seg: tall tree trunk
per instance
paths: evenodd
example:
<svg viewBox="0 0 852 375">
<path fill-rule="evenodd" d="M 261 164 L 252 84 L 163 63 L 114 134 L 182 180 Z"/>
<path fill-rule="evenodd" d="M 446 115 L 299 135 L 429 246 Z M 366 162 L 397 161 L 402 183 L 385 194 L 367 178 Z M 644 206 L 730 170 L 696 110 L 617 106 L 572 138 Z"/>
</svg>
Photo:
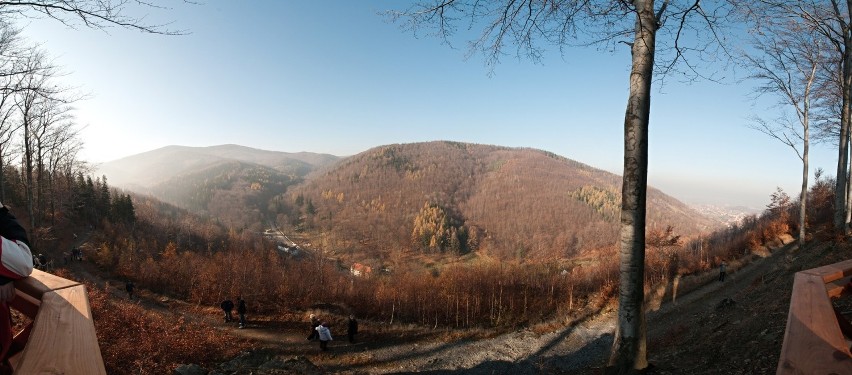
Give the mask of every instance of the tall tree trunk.
<svg viewBox="0 0 852 375">
<path fill-rule="evenodd" d="M 36 188 L 35 193 L 35 200 L 37 204 L 37 223 L 40 227 L 43 222 L 45 212 L 44 179 L 43 146 L 42 148 L 41 140 L 37 140 L 36 145 L 36 171 L 35 184 Z"/>
<path fill-rule="evenodd" d="M 635 37 L 632 47 L 632 68 L 630 78 L 630 89 L 624 124 L 624 162 L 620 240 L 620 282 L 618 320 L 609 364 L 613 373 L 631 373 L 647 367 L 646 344 L 646 327 L 644 307 L 644 271 L 646 204 L 648 156 L 648 136 L 650 101 L 655 45 L 655 35 L 658 27 L 653 0 L 635 0 L 637 15 Z"/>
<path fill-rule="evenodd" d="M 852 159 L 849 158 L 848 149 L 848 145 L 850 144 L 850 140 L 849 136 L 852 135 L 852 130 L 847 133 L 847 166 L 846 170 L 847 176 L 847 180 L 845 194 L 845 200 L 846 204 L 845 213 L 845 222 L 846 231 L 848 232 L 848 228 L 850 223 L 850 219 L 852 219 L 852 199 L 850 199 L 850 193 L 852 193 L 852 172 L 850 172 L 850 167 L 849 163 L 852 163 Z M 850 126 L 852 126 L 852 122 L 850 122 Z"/>
<path fill-rule="evenodd" d="M 834 219 L 835 229 L 840 233 L 846 234 L 846 203 L 849 156 L 848 157 L 850 114 L 850 101 L 852 101 L 852 36 L 849 35 L 849 30 L 844 29 L 844 46 L 842 66 L 842 105 L 839 140 L 837 170 L 835 194 L 835 206 Z"/>
<path fill-rule="evenodd" d="M 6 202 L 6 189 L 4 165 L 3 148 L 0 144 L 0 202 Z"/>
<path fill-rule="evenodd" d="M 803 168 L 802 183 L 800 195 L 799 229 L 799 237 L 798 241 L 800 248 L 804 247 L 806 235 L 806 216 L 807 196 L 809 172 L 809 130 L 808 117 L 804 117 L 803 136 L 803 149 L 802 156 Z M 806 104 L 806 109 L 808 105 Z"/>
</svg>

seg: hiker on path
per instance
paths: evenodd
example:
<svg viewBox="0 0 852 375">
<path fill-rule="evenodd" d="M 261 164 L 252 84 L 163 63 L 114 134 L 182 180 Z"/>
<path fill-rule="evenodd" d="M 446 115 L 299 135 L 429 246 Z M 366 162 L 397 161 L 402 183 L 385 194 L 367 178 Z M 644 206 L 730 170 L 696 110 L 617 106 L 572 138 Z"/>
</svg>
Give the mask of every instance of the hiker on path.
<svg viewBox="0 0 852 375">
<path fill-rule="evenodd" d="M 224 321 L 227 322 L 231 322 L 233 319 L 232 315 L 232 311 L 234 307 L 234 303 L 229 299 L 225 299 L 225 300 L 221 302 L 220 306 L 224 313 Z"/>
<path fill-rule="evenodd" d="M 128 294 L 130 300 L 134 299 L 133 298 L 133 293 L 135 288 L 135 284 L 131 281 L 128 280 L 126 283 L 126 290 Z"/>
<path fill-rule="evenodd" d="M 237 311 L 239 315 L 240 322 L 239 323 L 239 328 L 245 328 L 246 324 L 245 314 L 246 312 L 246 305 L 244 300 L 240 297 L 238 297 L 237 300 Z"/>
<path fill-rule="evenodd" d="M 358 332 L 358 323 L 353 314 L 349 316 L 347 331 L 347 334 L 349 343 L 354 343 L 355 339 L 355 336 Z"/>
<path fill-rule="evenodd" d="M 328 350 L 328 342 L 333 340 L 329 329 L 326 322 L 322 322 L 319 326 L 315 327 L 318 334 L 320 342 L 320 348 L 323 352 Z"/>
<path fill-rule="evenodd" d="M 719 268 L 720 273 L 719 276 L 719 280 L 720 282 L 724 282 L 726 274 L 726 263 L 723 261 L 722 261 Z"/>
<path fill-rule="evenodd" d="M 0 358 L 6 358 L 12 342 L 11 312 L 7 304 L 15 295 L 15 286 L 11 281 L 28 277 L 33 272 L 33 258 L 26 231 L 4 205 L 0 202 L 0 253 Z"/>
<path fill-rule="evenodd" d="M 310 341 L 317 338 L 318 336 L 317 328 L 320 324 L 320 322 L 318 318 L 317 318 L 315 314 L 310 314 L 310 317 L 311 331 L 308 337 L 307 338 L 308 341 Z"/>
</svg>

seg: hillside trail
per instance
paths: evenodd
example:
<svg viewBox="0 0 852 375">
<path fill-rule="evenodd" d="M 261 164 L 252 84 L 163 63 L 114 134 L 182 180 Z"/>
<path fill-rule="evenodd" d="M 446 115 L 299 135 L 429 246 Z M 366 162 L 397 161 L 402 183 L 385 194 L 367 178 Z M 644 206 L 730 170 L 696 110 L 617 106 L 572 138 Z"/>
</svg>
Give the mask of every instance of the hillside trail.
<svg viewBox="0 0 852 375">
<path fill-rule="evenodd" d="M 794 241 L 771 252 L 762 258 L 758 258 L 733 272 L 729 272 L 724 282 L 719 282 L 716 276 L 711 281 L 695 290 L 677 298 L 676 302 L 668 301 L 656 309 L 651 309 L 647 314 L 649 321 L 673 321 L 679 316 L 687 315 L 695 311 L 704 311 L 717 308 L 726 300 L 735 303 L 742 296 L 742 292 L 758 280 L 785 266 L 788 261 L 787 256 L 799 249 Z"/>
<path fill-rule="evenodd" d="M 502 373 L 525 374 L 554 373 L 597 373 L 604 365 L 612 344 L 616 311 L 615 306 L 607 306 L 601 311 L 588 311 L 574 324 L 566 326 L 556 323 L 543 327 L 555 327 L 542 334 L 543 328 L 527 328 L 486 338 L 456 338 L 452 332 L 417 329 L 408 331 L 388 329 L 383 323 L 362 321 L 362 332 L 356 344 L 346 342 L 345 330 L 340 323 L 331 327 L 336 339 L 330 343 L 330 352 L 319 352 L 318 343 L 305 340 L 310 327 L 300 314 L 277 317 L 256 317 L 249 312 L 247 329 L 237 329 L 237 323 L 223 323 L 219 306 L 200 306 L 155 295 L 140 288 L 138 302 L 149 308 L 178 315 L 189 321 L 203 321 L 214 328 L 228 331 L 236 337 L 253 340 L 284 355 L 304 356 L 327 372 L 383 374 L 418 372 L 447 373 L 463 370 L 467 373 L 482 374 Z M 648 311 L 649 341 L 663 334 L 682 317 L 713 309 L 724 299 L 733 299 L 756 280 L 781 267 L 787 254 L 794 248 L 788 245 L 729 273 L 725 282 L 712 281 L 678 297 L 676 303 L 666 301 Z M 126 298 L 123 286 L 97 276 L 92 264 L 85 262 L 71 262 L 73 272 L 99 285 L 112 285 L 109 289 L 115 296 Z"/>
<path fill-rule="evenodd" d="M 366 322 L 366 338 L 353 345 L 345 342 L 345 334 L 340 327 L 331 326 L 336 338 L 331 344 L 329 353 L 320 353 L 315 342 L 309 344 L 305 339 L 307 323 L 295 321 L 282 323 L 266 322 L 255 324 L 244 330 L 232 329 L 235 335 L 260 341 L 275 347 L 286 355 L 303 355 L 329 373 L 358 373 L 381 374 L 424 372 L 435 374 L 448 373 L 463 370 L 467 373 L 480 374 L 506 373 L 521 374 L 557 373 L 596 373 L 605 365 L 612 343 L 616 311 L 615 306 L 607 306 L 601 311 L 590 311 L 574 325 L 553 324 L 553 329 L 543 333 L 540 328 L 527 328 L 487 338 L 453 338 L 452 334 L 438 330 L 430 334 L 416 334 L 403 332 L 395 334 L 370 335 L 370 329 L 382 324 Z M 785 264 L 785 256 L 795 249 L 795 245 L 787 245 L 734 270 L 730 268 L 725 282 L 717 282 L 715 270 L 709 270 L 706 279 L 713 280 L 677 298 L 676 303 L 665 301 L 648 311 L 649 341 L 667 333 L 671 326 L 678 324 L 680 318 L 712 310 L 726 299 L 734 300 L 742 290 Z"/>
</svg>

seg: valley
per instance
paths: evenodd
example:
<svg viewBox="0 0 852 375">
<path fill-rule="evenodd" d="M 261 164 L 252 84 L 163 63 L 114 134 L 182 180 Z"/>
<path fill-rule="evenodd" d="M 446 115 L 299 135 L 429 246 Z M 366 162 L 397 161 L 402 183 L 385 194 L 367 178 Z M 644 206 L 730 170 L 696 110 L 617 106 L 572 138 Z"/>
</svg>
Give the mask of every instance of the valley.
<svg viewBox="0 0 852 375">
<path fill-rule="evenodd" d="M 429 371 L 597 373 L 611 344 L 618 279 L 615 239 L 618 177 L 542 151 L 445 142 L 419 144 L 382 146 L 286 179 L 255 173 L 257 167 L 244 161 L 230 161 L 172 177 L 171 181 L 211 181 L 212 185 L 193 185 L 206 199 L 179 207 L 134 193 L 140 223 L 132 230 L 158 234 L 144 238 L 119 226 L 94 238 L 91 258 L 101 268 L 132 279 L 152 293 L 174 301 L 168 310 L 204 322 L 249 342 L 264 360 L 290 361 L 288 356 L 303 356 L 308 360 L 292 362 L 323 373 L 387 373 Z M 662 329 L 677 329 L 676 335 L 651 336 L 652 342 L 687 335 L 670 311 L 690 309 L 693 316 L 705 313 L 700 309 L 721 294 L 732 295 L 767 271 L 759 264 L 780 264 L 777 255 L 794 250 L 779 248 L 789 241 L 787 218 L 768 211 L 727 228 L 658 191 L 649 192 L 649 205 L 645 275 L 651 322 Z M 347 314 L 356 314 L 363 325 L 362 341 L 351 347 L 342 342 L 332 343 L 333 354 L 316 353 L 315 345 L 301 340 L 310 312 L 328 319 L 339 336 Z M 248 329 L 240 331 L 216 321 L 218 300 L 234 295 L 246 295 L 254 309 Z M 730 262 L 733 287 L 711 283 L 720 261 Z M 130 259 L 145 258 L 145 273 Z M 663 303 L 677 295 L 677 307 Z M 819 212 L 828 200 L 811 207 Z"/>
</svg>

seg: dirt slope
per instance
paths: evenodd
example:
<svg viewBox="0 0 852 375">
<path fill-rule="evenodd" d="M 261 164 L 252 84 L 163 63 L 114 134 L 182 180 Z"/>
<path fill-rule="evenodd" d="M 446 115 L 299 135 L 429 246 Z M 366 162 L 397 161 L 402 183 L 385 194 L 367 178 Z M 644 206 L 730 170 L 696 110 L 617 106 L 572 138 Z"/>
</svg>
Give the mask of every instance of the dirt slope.
<svg viewBox="0 0 852 375">
<path fill-rule="evenodd" d="M 711 285 L 705 288 L 708 292 L 702 297 L 700 293 L 691 301 L 687 301 L 662 309 L 659 313 L 651 315 L 649 337 L 649 359 L 656 366 L 651 373 L 658 374 L 774 374 L 784 335 L 794 274 L 798 271 L 838 262 L 852 257 L 849 244 L 835 244 L 824 242 L 810 244 L 800 250 L 794 247 L 779 251 L 734 275 L 723 285 Z"/>
</svg>

